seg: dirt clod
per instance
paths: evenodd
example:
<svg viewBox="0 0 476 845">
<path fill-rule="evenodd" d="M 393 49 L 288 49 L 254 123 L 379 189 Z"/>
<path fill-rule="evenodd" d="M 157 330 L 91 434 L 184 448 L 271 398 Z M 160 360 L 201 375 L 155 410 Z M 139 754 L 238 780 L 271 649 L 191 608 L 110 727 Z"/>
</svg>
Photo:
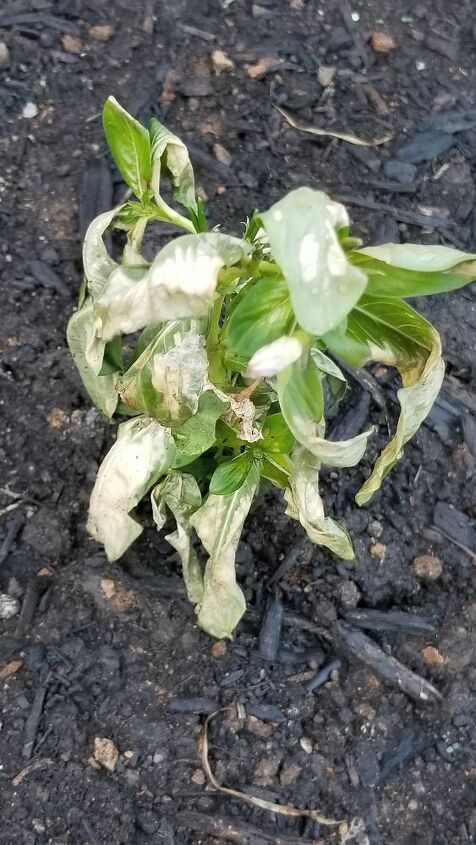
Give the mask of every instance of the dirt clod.
<svg viewBox="0 0 476 845">
<path fill-rule="evenodd" d="M 110 40 L 114 34 L 114 30 L 112 26 L 108 24 L 104 24 L 102 25 L 96 25 L 90 28 L 89 33 L 90 37 L 95 40 L 101 42 L 106 42 Z"/>
<path fill-rule="evenodd" d="M 443 571 L 443 564 L 439 558 L 430 554 L 422 555 L 414 559 L 412 566 L 412 571 L 416 577 L 425 582 L 433 582 L 439 579 Z"/>
<path fill-rule="evenodd" d="M 111 772 L 115 771 L 119 758 L 119 752 L 113 741 L 109 738 L 95 737 L 94 742 L 94 760 L 102 767 Z"/>
<path fill-rule="evenodd" d="M 434 667 L 439 667 L 445 664 L 445 657 L 440 653 L 436 647 L 432 646 L 427 646 L 422 649 L 421 653 L 424 661 L 428 665 Z"/>
</svg>

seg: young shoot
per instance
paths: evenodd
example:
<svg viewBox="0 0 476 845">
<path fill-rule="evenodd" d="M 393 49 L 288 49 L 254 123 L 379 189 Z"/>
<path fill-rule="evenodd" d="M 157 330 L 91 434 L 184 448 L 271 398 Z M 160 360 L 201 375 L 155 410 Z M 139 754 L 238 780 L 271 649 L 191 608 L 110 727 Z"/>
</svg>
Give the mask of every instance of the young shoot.
<svg viewBox="0 0 476 845">
<path fill-rule="evenodd" d="M 88 531 L 104 546 L 109 561 L 117 560 L 143 531 L 132 512 L 145 495 L 150 495 L 156 528 L 161 529 L 170 513 L 177 527 L 167 538 L 180 557 L 188 598 L 194 604 L 199 625 L 213 637 L 230 637 L 245 610 L 245 600 L 235 575 L 235 556 L 243 526 L 255 496 L 266 482 L 283 490 L 289 516 L 300 522 L 311 541 L 350 561 L 354 556 L 351 540 L 342 522 L 325 514 L 319 487 L 320 465 L 347 468 L 360 462 L 374 429 L 370 427 L 347 441 L 326 439 L 326 396 L 338 401 L 347 389 L 340 363 L 359 368 L 374 361 L 396 369 L 401 377 L 400 412 L 394 435 L 378 457 L 372 471 L 356 495 L 357 505 L 367 504 L 429 412 L 441 386 L 444 372 L 439 333 L 408 303 L 406 298 L 454 290 L 476 279 L 476 256 L 438 245 L 393 244 L 371 247 L 350 236 L 347 210 L 323 192 L 304 187 L 294 190 L 267 210 L 252 213 L 241 238 L 208 229 L 202 203 L 196 198 L 193 168 L 185 144 L 153 118 L 147 130 L 110 97 L 104 106 L 103 125 L 112 158 L 133 195 L 124 204 L 98 216 L 89 226 L 83 245 L 84 280 L 79 306 L 68 324 L 68 344 L 91 401 L 108 417 L 121 419 L 116 440 L 100 467 L 89 505 Z M 163 221 L 177 226 L 177 235 L 148 262 L 140 250 L 146 226 Z M 126 234 L 122 257 L 116 261 L 106 250 L 105 236 L 117 228 Z M 123 337 L 135 333 L 133 354 L 124 355 Z M 199 539 L 208 557 L 203 567 L 198 551 Z M 164 184 L 171 190 L 172 201 L 164 198 Z"/>
</svg>

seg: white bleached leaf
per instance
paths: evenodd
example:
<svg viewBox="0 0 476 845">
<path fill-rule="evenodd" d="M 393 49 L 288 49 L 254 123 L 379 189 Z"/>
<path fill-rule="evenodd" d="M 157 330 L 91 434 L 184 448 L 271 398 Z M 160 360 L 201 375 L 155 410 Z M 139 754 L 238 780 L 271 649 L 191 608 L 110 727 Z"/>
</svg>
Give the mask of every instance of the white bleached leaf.
<svg viewBox="0 0 476 845">
<path fill-rule="evenodd" d="M 209 495 L 204 504 L 191 518 L 191 522 L 209 556 L 204 575 L 204 590 L 202 598 L 197 609 L 199 625 L 210 634 L 219 639 L 231 636 L 246 608 L 244 596 L 236 581 L 235 564 L 235 557 L 244 522 L 248 514 L 259 480 L 259 472 L 252 470 L 241 488 L 231 495 Z"/>
<path fill-rule="evenodd" d="M 406 367 L 398 364 L 404 386 L 396 392 L 401 409 L 395 435 L 378 457 L 371 475 L 357 493 L 356 498 L 357 504 L 362 505 L 369 501 L 375 491 L 379 489 L 384 478 L 402 456 L 404 446 L 414 435 L 430 411 L 442 385 L 445 369 L 444 362 L 441 356 L 441 342 L 438 334 L 433 328 L 429 327 L 433 345 L 423 368 L 418 369 L 414 364 Z"/>
<path fill-rule="evenodd" d="M 108 253 L 103 239 L 104 233 L 121 210 L 122 205 L 96 217 L 90 224 L 84 238 L 82 254 L 84 271 L 89 292 L 94 297 L 98 297 L 104 290 L 111 274 L 118 265 Z"/>
<path fill-rule="evenodd" d="M 333 202 L 325 193 L 307 188 L 299 188 L 289 194 L 260 216 L 269 239 L 272 255 L 279 265 L 288 283 L 293 307 L 299 324 L 307 331 L 316 336 L 323 335 L 341 322 L 358 300 L 366 287 L 367 277 L 365 273 L 350 264 L 338 240 L 336 229 L 348 222 L 347 215 L 342 206 Z"/>
<path fill-rule="evenodd" d="M 171 180 L 175 199 L 187 208 L 196 208 L 196 203 L 194 175 L 187 148 L 183 142 L 156 119 L 152 118 L 150 123 L 152 171 L 151 183 L 156 199 L 160 205 L 160 186 L 161 176 L 164 169 Z"/>
<path fill-rule="evenodd" d="M 103 544 L 109 562 L 119 558 L 142 532 L 142 528 L 129 514 L 150 488 L 168 469 L 173 459 L 176 447 L 169 429 L 164 428 L 155 420 L 144 417 L 138 417 L 119 425 L 117 439 L 101 464 L 91 496 L 87 529 L 94 538 Z"/>
<path fill-rule="evenodd" d="M 105 343 L 99 350 L 94 337 L 95 318 L 91 302 L 88 302 L 72 315 L 68 323 L 67 332 L 67 339 L 69 347 L 83 384 L 94 404 L 108 417 L 112 417 L 116 409 L 118 401 L 118 394 L 116 388 L 120 373 L 110 373 L 106 375 L 99 375 L 104 355 Z M 91 348 L 96 349 L 96 356 L 91 356 Z M 93 365 L 89 364 L 92 359 Z"/>
<path fill-rule="evenodd" d="M 263 437 L 261 432 L 254 424 L 257 412 L 255 405 L 249 398 L 237 399 L 231 394 L 227 394 L 211 383 L 208 383 L 205 389 L 211 390 L 221 400 L 229 404 L 230 408 L 223 416 L 224 421 L 228 423 L 236 432 L 239 438 L 248 442 L 255 442 Z"/>
<path fill-rule="evenodd" d="M 150 325 L 163 321 L 187 318 L 200 318 L 206 316 L 214 298 L 219 270 L 226 264 L 232 264 L 248 253 L 249 246 L 239 239 L 218 233 L 205 233 L 196 235 L 184 235 L 167 244 L 158 254 L 149 268 L 125 267 L 117 268 L 110 277 L 107 288 L 95 305 L 100 322 L 97 328 L 97 336 L 106 342 L 121 333 L 130 333 Z"/>
<path fill-rule="evenodd" d="M 172 472 L 152 491 L 151 498 L 154 519 L 159 530 L 164 526 L 166 518 L 166 507 L 170 510 L 175 518 L 177 525 L 176 531 L 164 538 L 179 552 L 188 598 L 193 604 L 197 604 L 201 599 L 203 594 L 203 577 L 201 567 L 192 544 L 192 528 L 190 520 L 192 515 L 201 506 L 201 493 L 195 478 L 189 474 Z"/>
<path fill-rule="evenodd" d="M 207 383 L 208 369 L 208 360 L 205 348 L 204 337 L 194 332 L 187 332 L 174 347 L 164 354 L 156 354 L 152 363 L 152 383 L 155 390 L 162 394 L 162 403 L 172 421 L 181 419 L 185 407 L 187 415 L 196 413 L 199 399 L 204 390 Z"/>
<path fill-rule="evenodd" d="M 354 554 L 350 538 L 345 528 L 331 518 L 325 516 L 323 504 L 319 491 L 319 475 L 320 463 L 314 456 L 301 446 L 296 446 L 292 454 L 292 469 L 290 477 L 290 489 L 285 490 L 284 495 L 288 506 L 286 513 L 301 523 L 312 542 L 326 547 L 343 559 L 350 560 L 354 559 Z"/>
<path fill-rule="evenodd" d="M 302 353 L 303 348 L 301 342 L 296 338 L 287 336 L 283 336 L 272 342 L 262 347 L 254 353 L 249 362 L 245 375 L 248 378 L 255 378 L 270 377 L 276 375 L 287 366 L 297 360 Z"/>
<path fill-rule="evenodd" d="M 360 248 L 358 252 L 377 259 L 393 266 L 408 270 L 433 272 L 448 270 L 461 263 L 476 259 L 476 254 L 470 254 L 447 246 L 428 244 L 423 245 L 410 243 L 404 244 L 387 243 L 377 246 Z"/>
</svg>

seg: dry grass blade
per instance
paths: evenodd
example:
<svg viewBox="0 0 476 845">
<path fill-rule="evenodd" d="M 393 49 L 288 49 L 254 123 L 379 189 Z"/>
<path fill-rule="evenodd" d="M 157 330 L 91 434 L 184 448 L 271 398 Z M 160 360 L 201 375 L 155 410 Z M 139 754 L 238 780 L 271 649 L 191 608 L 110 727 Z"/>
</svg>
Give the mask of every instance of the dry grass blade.
<svg viewBox="0 0 476 845">
<path fill-rule="evenodd" d="M 290 817 L 302 817 L 309 818 L 325 826 L 339 826 L 342 822 L 342 820 L 331 819 L 324 816 L 317 810 L 303 809 L 287 804 L 279 804 L 255 797 L 242 791 L 222 786 L 215 777 L 211 769 L 209 761 L 208 726 L 211 720 L 222 711 L 221 710 L 209 715 L 206 720 L 199 741 L 199 753 L 202 766 L 209 781 L 215 789 L 224 794 L 268 811 Z"/>
<path fill-rule="evenodd" d="M 316 136 L 329 137 L 344 141 L 359 146 L 378 146 L 389 142 L 393 137 L 393 135 L 388 135 L 374 140 L 368 141 L 362 139 L 350 133 L 342 133 L 320 128 L 297 120 L 286 111 L 278 106 L 274 106 L 277 110 L 293 128 Z"/>
</svg>

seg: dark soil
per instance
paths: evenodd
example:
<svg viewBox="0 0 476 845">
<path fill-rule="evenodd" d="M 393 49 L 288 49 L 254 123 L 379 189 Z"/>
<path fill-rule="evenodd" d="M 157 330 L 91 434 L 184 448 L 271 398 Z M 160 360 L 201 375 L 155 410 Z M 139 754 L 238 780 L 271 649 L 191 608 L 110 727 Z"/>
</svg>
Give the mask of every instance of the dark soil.
<svg viewBox="0 0 476 845">
<path fill-rule="evenodd" d="M 21 614 L 0 623 L 0 842 L 10 845 L 103 845 L 248 843 L 347 842 L 389 845 L 457 845 L 476 841 L 476 703 L 475 382 L 476 292 L 473 287 L 423 304 L 425 312 L 442 331 L 449 374 L 438 406 L 370 507 L 358 511 L 352 496 L 369 469 L 365 465 L 340 476 L 327 472 L 323 486 L 328 509 L 344 517 L 356 541 L 356 564 L 341 564 L 320 549 L 307 549 L 272 587 L 269 579 L 302 536 L 271 493 L 254 510 L 238 553 L 238 573 L 250 606 L 233 642 L 217 647 L 195 625 L 169 545 L 153 530 L 145 507 L 146 532 L 119 564 L 110 568 L 84 528 L 88 498 L 98 465 L 114 435 L 114 428 L 89 407 L 66 347 L 65 328 L 80 283 L 80 230 L 125 190 L 108 163 L 98 114 L 110 92 L 142 119 L 154 112 L 190 144 L 212 223 L 235 232 L 255 206 L 264 208 L 292 188 L 305 183 L 351 199 L 355 230 L 367 239 L 450 243 L 475 252 L 476 105 L 474 95 L 475 31 L 471 0 L 332 2 L 328 0 L 115 0 L 2 0 L 0 34 L 10 56 L 0 49 L 2 278 L 1 391 L 0 592 L 18 597 Z M 437 704 L 414 700 L 342 646 L 338 623 L 356 608 L 406 611 L 426 617 L 435 627 L 367 632 L 382 650 L 434 685 L 443 696 Z M 207 788 L 198 757 L 198 739 L 206 712 L 235 704 L 210 724 L 211 764 L 219 781 L 262 797 L 318 809 L 360 830 L 353 839 L 314 822 L 270 814 Z M 363 147 L 302 133 L 288 126 L 273 105 L 280 105 L 303 122 L 372 139 L 391 133 L 395 140 L 378 147 Z M 266 661 L 258 648 L 261 622 L 273 597 L 285 608 L 277 657 Z M 113 772 L 93 764 L 94 739 L 111 739 L 120 755 Z M 434 582 L 417 577 L 411 562 L 423 554 L 437 555 L 443 565 Z M 369 399 L 356 384 L 342 424 L 350 430 Z M 367 39 L 377 29 L 393 36 L 397 46 L 389 55 L 376 53 Z M 336 657 L 340 671 L 312 693 L 306 682 Z M 257 80 L 246 71 L 264 56 L 284 60 Z M 209 59 L 214 49 L 224 50 L 235 66 L 217 76 Z M 386 432 L 382 413 L 372 398 L 369 412 L 381 431 L 370 450 L 373 455 Z M 337 68 L 331 88 L 323 89 L 315 74 L 321 65 Z M 395 383 L 382 379 L 393 417 Z M 109 41 L 97 40 L 96 25 L 112 27 Z M 21 117 L 28 102 L 39 109 L 35 117 Z"/>
</svg>

